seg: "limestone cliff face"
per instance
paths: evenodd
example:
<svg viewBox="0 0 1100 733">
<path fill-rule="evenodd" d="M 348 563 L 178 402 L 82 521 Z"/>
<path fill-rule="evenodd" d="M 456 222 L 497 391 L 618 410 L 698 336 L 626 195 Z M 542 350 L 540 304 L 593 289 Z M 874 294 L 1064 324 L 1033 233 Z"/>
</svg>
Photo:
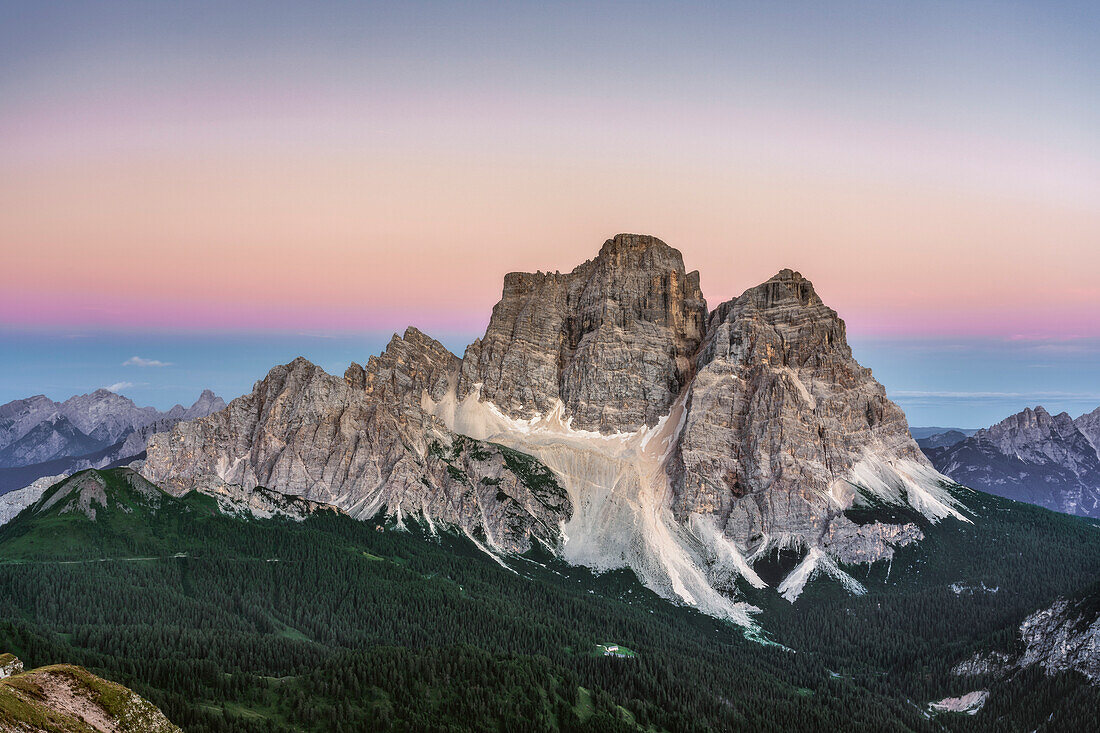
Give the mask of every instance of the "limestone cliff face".
<svg viewBox="0 0 1100 733">
<path fill-rule="evenodd" d="M 335 506 L 359 518 L 382 512 L 454 525 L 502 549 L 526 549 L 535 538 L 557 548 L 566 559 L 602 570 L 630 566 L 655 591 L 741 622 L 749 611 L 730 601 L 735 576 L 763 586 L 751 563 L 770 547 L 801 548 L 805 559 L 779 589 L 792 601 L 810 579 L 824 572 L 857 593 L 863 589 L 840 565 L 889 558 L 897 547 L 923 538 L 917 522 L 898 523 L 874 507 L 904 504 L 918 523 L 962 515 L 909 433 L 904 415 L 847 347 L 844 322 L 822 302 L 807 279 L 788 269 L 708 314 L 696 272 L 686 273 L 680 253 L 654 237 L 623 234 L 605 242 L 597 257 L 566 273 L 509 274 L 487 330 L 460 358 L 413 328 L 362 367 L 352 363 L 341 380 L 302 359 L 274 369 L 253 390 L 221 411 L 151 438 L 143 474 L 171 491 L 260 486 Z M 862 524 L 849 518 L 849 510 L 863 502 Z"/>
<path fill-rule="evenodd" d="M 1025 649 L 1016 663 L 1022 667 L 1038 664 L 1050 674 L 1072 670 L 1078 671 L 1095 684 L 1100 684 L 1100 617 L 1097 613 L 1097 593 L 1094 589 L 1092 596 L 1074 601 L 1059 599 L 1050 607 L 1032 614 L 1020 626 L 1020 637 Z"/>
<path fill-rule="evenodd" d="M 687 416 L 673 467 L 674 511 L 682 518 L 694 513 L 715 514 L 726 535 L 748 551 L 776 538 L 810 545 L 827 533 L 829 524 L 852 500 L 850 483 L 854 469 L 866 456 L 893 463 L 903 459 L 923 468 L 930 466 L 909 434 L 905 416 L 867 369 L 857 364 L 846 342 L 845 325 L 833 310 L 824 305 L 809 280 L 790 270 L 786 270 L 721 306 L 712 314 L 705 343 L 698 357 L 698 371 L 687 393 Z"/>
<path fill-rule="evenodd" d="M 366 518 L 384 509 L 394 515 L 418 515 L 454 525 L 505 549 L 524 550 L 534 538 L 555 546 L 559 522 L 570 516 L 572 507 L 557 483 L 540 481 L 531 472 L 513 468 L 501 448 L 459 437 L 421 408 L 422 394 L 441 394 L 457 373 L 458 360 L 441 345 L 413 328 L 401 338 L 395 336 L 383 354 L 369 359 L 366 369 L 353 363 L 341 380 L 302 358 L 275 368 L 248 394 L 231 402 L 226 409 L 151 437 L 142 473 L 174 495 L 193 489 L 224 493 L 223 484 L 248 490 L 261 486 L 338 507 L 354 516 Z"/>
<path fill-rule="evenodd" d="M 1032 613 L 1020 624 L 1018 653 L 1012 655 L 996 651 L 980 652 L 953 667 L 954 674 L 965 676 L 1012 673 L 1016 669 L 1037 666 L 1050 675 L 1072 671 L 1082 674 L 1094 685 L 1100 684 L 1100 588 L 1094 585 L 1075 599 L 1059 598 L 1050 606 Z"/>
<path fill-rule="evenodd" d="M 559 399 L 576 428 L 606 432 L 632 431 L 643 425 L 652 426 L 667 412 L 692 373 L 692 357 L 704 335 L 706 310 L 697 272 L 686 273 L 680 253 L 654 237 L 620 234 L 604 244 L 598 256 L 567 273 L 512 273 L 506 276 L 502 300 L 495 306 L 487 333 L 468 348 L 462 363 L 459 398 L 481 383 L 481 396 L 512 416 L 527 418 L 536 413 L 548 414 Z"/>
</svg>

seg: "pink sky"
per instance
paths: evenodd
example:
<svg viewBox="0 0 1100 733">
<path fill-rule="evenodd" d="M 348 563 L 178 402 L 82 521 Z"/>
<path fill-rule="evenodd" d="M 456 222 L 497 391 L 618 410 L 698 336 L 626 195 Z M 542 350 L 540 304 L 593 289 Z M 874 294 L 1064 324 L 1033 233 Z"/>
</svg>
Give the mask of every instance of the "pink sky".
<svg viewBox="0 0 1100 733">
<path fill-rule="evenodd" d="M 368 43 L 353 53 L 363 69 L 390 64 L 398 73 L 345 76 L 292 49 L 261 72 L 242 55 L 220 57 L 199 43 L 161 55 L 141 44 L 59 43 L 0 81 L 0 239 L 7 278 L 0 299 L 0 325 L 26 327 L 387 330 L 414 324 L 426 329 L 475 330 L 485 323 L 507 270 L 566 270 L 595 255 L 604 239 L 622 230 L 655 234 L 682 251 L 688 268 L 701 270 L 704 293 L 713 306 L 789 266 L 811 278 L 826 301 L 862 333 L 891 335 L 1100 336 L 1100 154 L 1094 104 L 1082 106 L 1077 87 L 1096 81 L 1070 44 L 1036 59 L 1044 78 L 999 62 L 1004 37 L 939 43 L 945 59 L 927 60 L 919 43 L 882 63 L 889 70 L 925 62 L 927 74 L 891 78 L 843 57 L 825 61 L 834 75 L 819 84 L 802 72 L 772 68 L 766 54 L 725 59 L 720 43 L 700 66 L 689 35 L 663 59 L 621 65 L 613 56 L 538 66 L 509 46 L 496 58 L 371 54 Z M 641 26 L 627 30 L 642 38 L 654 31 Z"/>
</svg>

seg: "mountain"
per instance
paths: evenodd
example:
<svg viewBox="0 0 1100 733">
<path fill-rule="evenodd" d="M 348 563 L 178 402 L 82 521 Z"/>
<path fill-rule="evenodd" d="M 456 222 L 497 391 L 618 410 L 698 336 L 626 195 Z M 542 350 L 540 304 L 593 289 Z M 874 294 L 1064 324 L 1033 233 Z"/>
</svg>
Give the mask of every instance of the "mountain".
<svg viewBox="0 0 1100 733">
<path fill-rule="evenodd" d="M 371 358 L 365 367 L 352 363 L 342 380 L 301 358 L 274 369 L 247 395 L 233 401 L 225 410 L 151 437 L 142 473 L 174 494 L 226 485 L 250 489 L 260 485 L 340 507 L 354 517 L 369 518 L 383 508 L 396 516 L 417 515 L 455 525 L 493 546 L 523 551 L 536 539 L 552 546 L 558 541 L 558 525 L 573 511 L 568 497 L 551 473 L 528 457 L 499 446 L 459 436 L 422 408 L 422 394 L 443 395 L 459 361 L 438 343 L 412 328 L 402 337 L 394 337 L 381 356 Z"/>
<path fill-rule="evenodd" d="M 9 466 L 20 466 L 32 463 L 40 463 L 76 454 L 90 453 L 103 447 L 102 441 L 91 437 L 75 427 L 68 417 L 62 414 L 55 413 L 33 427 L 29 431 L 0 451 L 0 465 Z"/>
<path fill-rule="evenodd" d="M 81 455 L 97 448 L 103 448 L 120 440 L 130 431 L 155 419 L 159 414 L 153 407 L 140 408 L 127 398 L 105 389 L 101 389 L 89 394 L 74 396 L 62 402 L 55 402 L 42 395 L 10 402 L 0 407 L 0 451 L 4 451 L 0 465 L 6 467 L 21 466 L 63 456 Z M 26 442 L 20 445 L 19 441 L 40 426 L 62 417 L 76 430 L 76 439 L 70 447 L 55 441 L 40 448 L 38 442 Z M 51 436 L 45 432 L 41 437 L 49 442 Z"/>
<path fill-rule="evenodd" d="M 966 431 L 955 429 L 950 429 L 945 431 L 933 433 L 921 438 L 917 438 L 917 444 L 926 454 L 930 449 L 950 447 L 964 440 L 976 431 Z M 911 432 L 916 438 L 916 431 L 911 428 Z"/>
<path fill-rule="evenodd" d="M 0 729 L 7 731 L 41 731 L 45 733 L 89 733 L 96 731 L 119 733 L 171 733 L 182 730 L 167 719 L 159 709 L 127 688 L 99 677 L 78 666 L 59 664 L 24 671 L 22 662 L 9 653 L 0 654 Z"/>
<path fill-rule="evenodd" d="M 935 522 L 950 516 L 966 521 L 953 494 L 910 436 L 904 415 L 850 351 L 843 321 L 819 299 L 810 281 L 790 269 L 709 312 L 695 272 L 686 272 L 681 253 L 654 237 L 623 234 L 606 241 L 597 256 L 568 273 L 509 273 L 485 334 L 467 348 L 461 359 L 416 329 L 409 329 L 363 367 L 353 363 L 340 380 L 301 358 L 275 369 L 224 410 L 151 437 L 142 474 L 177 495 L 223 485 L 250 489 L 258 485 L 334 505 L 361 519 L 379 513 L 458 527 L 491 549 L 525 552 L 536 540 L 574 563 L 603 571 L 628 567 L 660 594 L 747 625 L 752 608 L 739 601 L 739 578 L 756 588 L 766 584 L 753 567 L 773 552 L 791 551 L 805 561 L 782 587 L 785 598 L 795 599 L 808 578 L 822 572 L 856 593 L 861 588 L 837 563 L 885 559 L 924 533 L 913 516 Z M 857 524 L 844 513 L 853 506 L 907 509 L 875 515 L 889 520 Z"/>
<path fill-rule="evenodd" d="M 68 475 L 88 468 L 99 468 L 132 460 L 144 452 L 146 442 L 151 435 L 171 429 L 176 423 L 201 417 L 224 408 L 224 400 L 205 389 L 196 402 L 187 408 L 178 404 L 163 413 L 150 407 L 140 408 L 127 398 L 104 389 L 91 394 L 74 397 L 59 404 L 41 395 L 0 406 L 0 493 L 26 487 L 42 476 Z"/>
<path fill-rule="evenodd" d="M 911 426 L 910 431 L 911 436 L 918 441 L 938 435 L 950 433 L 961 433 L 964 437 L 968 437 L 976 432 L 976 429 L 972 429 L 953 427 L 912 426 Z"/>
<path fill-rule="evenodd" d="M 937 470 L 968 486 L 1018 500 L 1073 514 L 1100 517 L 1100 454 L 1096 446 L 1096 430 L 1100 422 L 1100 409 L 1074 420 L 1065 412 L 1052 416 L 1042 406 L 1026 409 L 953 445 L 925 450 Z"/>
<path fill-rule="evenodd" d="M 958 487 L 950 489 L 970 523 L 950 516 L 935 524 L 909 509 L 925 537 L 874 563 L 837 563 L 838 569 L 862 583 L 864 595 L 852 595 L 825 573 L 810 576 L 795 603 L 745 583 L 745 598 L 759 608 L 755 633 L 652 594 L 629 570 L 594 574 L 535 546 L 525 554 L 488 554 L 467 533 L 414 517 L 376 516 L 370 522 L 289 496 L 287 502 L 314 510 L 270 514 L 220 494 L 168 494 L 128 469 L 83 472 L 54 486 L 0 531 L 0 645 L 39 665 L 66 658 L 122 682 L 188 730 L 237 731 L 488 729 L 585 730 L 998 730 L 1087 731 L 1100 699 L 1100 688 L 1072 666 L 1034 666 L 969 675 L 956 674 L 956 667 L 977 656 L 1014 655 L 1023 622 L 1094 582 L 1100 570 L 1100 535 L 1096 523 Z M 987 692 L 976 716 L 925 715 L 927 704 Z M 792 558 L 770 555 L 755 566 L 769 584 L 782 579 Z M 891 507 L 847 509 L 848 519 L 866 525 Z M 602 649 L 613 643 L 634 655 L 606 656 Z M 1058 648 L 1057 622 L 1041 636 Z M 281 494 L 260 489 L 250 495 L 278 500 Z"/>
<path fill-rule="evenodd" d="M 258 487 L 248 490 L 227 491 L 223 489 L 206 494 L 192 492 L 180 498 L 170 496 L 130 468 L 86 470 L 52 483 L 15 515 L 4 528 L 4 557 L 11 559 L 56 559 L 72 557 L 108 557 L 114 555 L 170 555 L 185 547 L 181 537 L 202 526 L 205 518 L 211 515 L 265 518 L 279 517 L 300 521 L 318 512 L 340 513 L 335 507 Z"/>
<path fill-rule="evenodd" d="M 22 510 L 38 501 L 46 490 L 55 484 L 67 478 L 67 473 L 57 475 L 40 477 L 26 487 L 0 494 L 0 525 L 5 524 L 19 514 Z"/>
<path fill-rule="evenodd" d="M 1078 417 L 1074 422 L 1077 427 L 1085 436 L 1090 442 L 1099 454 L 1100 452 L 1100 406 L 1095 410 Z"/>
<path fill-rule="evenodd" d="M 559 402 L 575 429 L 630 433 L 643 426 L 653 427 L 669 410 L 694 371 L 693 356 L 705 336 L 707 309 L 699 284 L 699 272 L 686 273 L 681 253 L 653 237 L 621 234 L 603 245 L 597 257 L 566 273 L 511 273 L 505 276 L 502 299 L 494 308 L 486 334 L 466 349 L 456 393 L 460 401 L 472 392 L 513 418 L 526 419 L 551 413 Z"/>
</svg>

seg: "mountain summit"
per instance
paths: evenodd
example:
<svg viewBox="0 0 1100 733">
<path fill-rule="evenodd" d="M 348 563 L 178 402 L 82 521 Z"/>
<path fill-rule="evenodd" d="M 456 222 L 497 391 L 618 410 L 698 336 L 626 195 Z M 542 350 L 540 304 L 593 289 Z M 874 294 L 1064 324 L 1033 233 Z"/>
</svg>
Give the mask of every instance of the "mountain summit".
<svg viewBox="0 0 1100 733">
<path fill-rule="evenodd" d="M 695 272 L 686 272 L 681 253 L 654 237 L 622 233 L 604 243 L 597 256 L 567 273 L 510 273 L 484 336 L 469 346 L 461 359 L 412 327 L 363 367 L 353 363 L 340 380 L 301 358 L 271 371 L 252 391 L 223 410 L 151 437 L 143 474 L 174 492 L 230 485 L 248 489 L 259 485 L 331 504 L 363 519 L 380 513 L 455 526 L 491 548 L 523 552 L 537 539 L 571 562 L 603 570 L 629 566 L 650 588 L 719 616 L 748 622 L 735 580 L 767 586 L 753 566 L 771 550 L 793 550 L 802 560 L 778 587 L 792 601 L 812 576 L 827 573 L 855 593 L 862 587 L 837 565 L 890 558 L 896 547 L 921 539 L 923 527 L 949 516 L 965 521 L 958 504 L 910 436 L 904 415 L 868 371 L 853 359 L 842 320 L 822 302 L 808 279 L 789 269 L 709 312 Z M 847 515 L 855 506 L 867 509 L 860 523 Z M 901 507 L 899 512 L 870 511 L 885 506 Z"/>
<path fill-rule="evenodd" d="M 928 456 L 938 470 L 971 487 L 1016 500 L 1040 505 L 1057 511 L 1100 518 L 1100 408 L 1074 419 L 1064 412 L 1052 416 L 1042 405 L 1024 410 L 949 446 L 928 448 Z"/>
<path fill-rule="evenodd" d="M 511 273 L 505 276 L 503 296 L 494 308 L 486 334 L 466 348 L 458 388 L 459 399 L 480 387 L 480 396 L 511 415 L 523 418 L 548 413 L 559 400 L 577 428 L 614 432 L 654 425 L 667 412 L 693 373 L 693 357 L 705 334 L 707 308 L 700 289 L 698 272 L 686 273 L 681 253 L 654 237 L 621 233 L 604 244 L 597 257 L 566 273 Z"/>
</svg>

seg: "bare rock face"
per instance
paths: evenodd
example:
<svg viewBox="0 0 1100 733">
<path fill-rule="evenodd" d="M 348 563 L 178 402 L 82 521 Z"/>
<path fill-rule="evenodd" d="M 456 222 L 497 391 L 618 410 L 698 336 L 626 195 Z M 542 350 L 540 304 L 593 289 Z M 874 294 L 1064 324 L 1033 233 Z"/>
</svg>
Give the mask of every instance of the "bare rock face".
<svg viewBox="0 0 1100 733">
<path fill-rule="evenodd" d="M 771 279 L 718 308 L 711 316 L 707 338 L 698 358 L 698 371 L 687 395 L 687 417 L 673 469 L 674 511 L 682 518 L 697 513 L 716 515 L 725 534 L 749 552 L 770 543 L 807 545 L 826 535 L 840 511 L 852 503 L 850 480 L 855 467 L 868 455 L 883 463 L 906 461 L 921 469 L 929 464 L 911 438 L 903 411 L 887 399 L 883 387 L 852 357 L 842 320 L 820 300 L 811 283 L 796 272 L 784 270 Z"/>
<path fill-rule="evenodd" d="M 928 454 L 936 469 L 969 486 L 1015 500 L 1036 504 L 1058 511 L 1085 516 L 1100 517 L 1100 455 L 1096 447 L 1100 422 L 1100 410 L 1082 416 L 1073 421 L 1067 413 L 1052 415 L 1041 406 L 1026 409 L 949 447 L 929 450 Z"/>
<path fill-rule="evenodd" d="M 1042 406 L 1028 408 L 989 428 L 978 431 L 973 438 L 990 442 L 1003 455 L 1014 455 L 1025 461 L 1035 463 L 1055 463 L 1079 474 L 1082 470 L 1095 470 L 1097 466 L 1095 450 L 1089 450 L 1091 443 L 1066 412 L 1051 416 Z"/>
<path fill-rule="evenodd" d="M 829 523 L 828 530 L 822 539 L 822 545 L 828 554 L 842 563 L 849 564 L 871 563 L 892 558 L 895 549 L 922 540 L 925 535 L 915 523 L 895 524 L 876 522 L 860 525 L 843 518 L 834 517 Z"/>
<path fill-rule="evenodd" d="M 142 473 L 175 495 L 194 489 L 225 494 L 225 483 L 246 490 L 261 486 L 337 507 L 356 517 L 367 518 L 383 510 L 392 515 L 416 515 L 452 525 L 509 551 L 527 549 L 534 538 L 554 547 L 559 525 L 573 510 L 559 486 L 517 466 L 500 447 L 457 436 L 421 408 L 423 395 L 441 395 L 458 375 L 458 359 L 437 342 L 412 328 L 401 338 L 395 336 L 383 354 L 370 359 L 365 368 L 353 363 L 342 380 L 301 358 L 273 369 L 249 394 L 232 401 L 226 409 L 151 437 Z"/>
<path fill-rule="evenodd" d="M 1072 670 L 1078 671 L 1095 684 L 1100 684 L 1100 618 L 1097 614 L 1097 601 L 1095 597 L 1082 601 L 1072 602 L 1061 599 L 1048 608 L 1031 615 L 1020 626 L 1020 637 L 1026 649 L 1016 663 L 1022 667 L 1038 664 L 1050 674 Z"/>
<path fill-rule="evenodd" d="M 132 457 L 144 452 L 148 439 L 154 434 L 167 431 L 180 422 L 196 419 L 224 409 L 227 405 L 222 398 L 216 395 L 207 388 L 192 405 L 186 408 L 178 404 L 155 420 L 135 430 L 127 436 L 122 445 L 109 456 L 113 460 Z"/>
<path fill-rule="evenodd" d="M 1019 626 L 1020 653 L 1012 655 L 994 651 L 980 652 L 956 665 L 953 669 L 955 675 L 1006 674 L 1015 669 L 1038 666 L 1051 675 L 1075 670 L 1094 684 L 1100 683 L 1100 591 L 1095 585 L 1082 596 L 1075 599 L 1060 598 L 1051 605 L 1028 616 Z"/>
<path fill-rule="evenodd" d="M 734 602 L 737 576 L 759 588 L 765 585 L 751 564 L 771 547 L 805 550 L 804 559 L 778 589 L 792 602 L 810 580 L 825 573 L 856 594 L 864 590 L 840 565 L 881 560 L 923 535 L 918 523 L 959 515 L 954 500 L 910 436 L 904 415 L 869 372 L 854 360 L 839 316 L 823 304 L 809 281 L 789 269 L 708 314 L 696 272 L 686 273 L 680 253 L 653 237 L 623 234 L 605 242 L 597 257 L 566 273 L 509 273 L 485 335 L 469 346 L 461 360 L 414 328 L 392 341 L 383 353 L 335 378 L 302 358 L 274 369 L 248 394 L 213 414 L 150 438 L 143 474 L 175 494 L 196 489 L 226 494 L 264 487 L 337 507 L 355 517 L 412 516 L 452 525 L 495 547 L 522 551 L 535 538 L 559 549 L 564 559 L 601 570 L 629 567 L 656 592 L 745 624 L 751 609 Z M 849 510 L 861 503 L 865 509 L 858 524 Z M 906 507 L 899 515 L 878 510 L 887 505 Z"/>
<path fill-rule="evenodd" d="M 222 513 L 234 516 L 267 519 L 274 517 L 285 517 L 295 521 L 301 521 L 319 512 L 328 512 L 343 513 L 339 509 L 330 505 L 307 500 L 295 495 L 286 494 L 261 487 L 250 489 L 228 484 L 220 484 L 211 488 L 208 493 L 215 498 Z"/>
<path fill-rule="evenodd" d="M 24 509 L 38 501 L 48 488 L 69 477 L 67 473 L 59 475 L 40 477 L 28 486 L 0 495 L 0 525 L 6 524 L 16 516 Z"/>
<path fill-rule="evenodd" d="M 692 357 L 704 335 L 706 310 L 697 272 L 685 273 L 681 253 L 652 236 L 621 234 L 605 243 L 598 256 L 567 273 L 512 273 L 506 276 L 502 300 L 495 306 L 487 333 L 465 351 L 457 396 L 462 399 L 480 383 L 481 396 L 510 415 L 525 418 L 549 413 L 559 399 L 576 428 L 606 432 L 632 431 L 644 425 L 651 426 L 667 412 L 692 373 Z"/>
<path fill-rule="evenodd" d="M 224 408 L 224 401 L 206 389 L 190 408 L 178 404 L 165 413 L 150 407 L 139 407 L 127 398 L 104 389 L 57 403 L 41 395 L 0 405 L 0 468 L 20 468 L 0 477 L 0 491 L 27 484 L 39 477 L 106 466 L 141 453 L 150 435 L 167 430 L 180 421 L 194 419 Z"/>
<path fill-rule="evenodd" d="M 0 679 L 1 679 L 23 672 L 23 662 L 10 653 L 0 654 Z"/>
<path fill-rule="evenodd" d="M 1080 416 L 1074 422 L 1076 426 L 1087 438 L 1100 456 L 1100 406 L 1093 411 Z"/>
</svg>

